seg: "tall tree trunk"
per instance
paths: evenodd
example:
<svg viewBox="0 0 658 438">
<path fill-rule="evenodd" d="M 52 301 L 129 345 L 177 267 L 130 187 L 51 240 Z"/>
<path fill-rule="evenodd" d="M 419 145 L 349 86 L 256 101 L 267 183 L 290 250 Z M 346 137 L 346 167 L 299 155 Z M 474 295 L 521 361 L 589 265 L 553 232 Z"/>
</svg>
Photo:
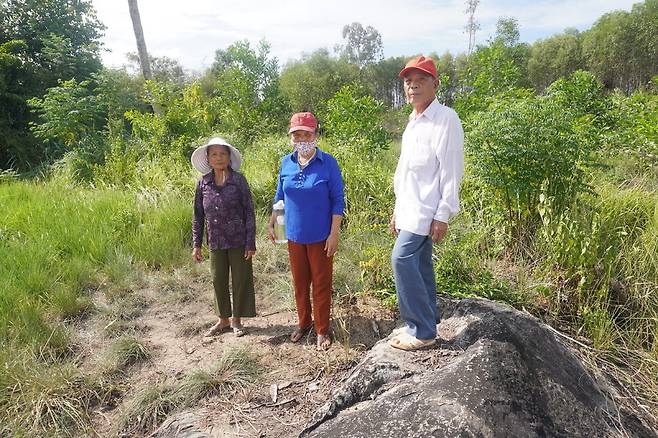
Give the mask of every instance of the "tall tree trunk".
<svg viewBox="0 0 658 438">
<path fill-rule="evenodd" d="M 129 10 L 135 35 L 142 74 L 145 80 L 152 80 L 152 75 L 150 65 L 150 60 L 146 46 L 138 7 L 137 0 L 128 0 Z M 160 115 L 161 113 L 159 106 L 153 102 L 152 107 L 155 114 Z"/>
<path fill-rule="evenodd" d="M 143 76 L 145 80 L 149 80 L 152 78 L 150 66 L 150 62 L 145 41 L 138 7 L 137 0 L 128 0 L 129 9 L 135 35 L 140 63 Z"/>
</svg>

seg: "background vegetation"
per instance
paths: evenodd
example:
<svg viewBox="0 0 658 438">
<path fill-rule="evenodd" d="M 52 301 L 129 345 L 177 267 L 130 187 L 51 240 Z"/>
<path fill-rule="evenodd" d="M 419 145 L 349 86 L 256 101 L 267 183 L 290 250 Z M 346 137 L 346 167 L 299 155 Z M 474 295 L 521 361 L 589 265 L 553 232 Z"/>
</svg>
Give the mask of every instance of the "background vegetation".
<svg viewBox="0 0 658 438">
<path fill-rule="evenodd" d="M 76 368 L 75 322 L 94 310 L 93 294 L 100 289 L 110 300 L 125 299 L 138 284 L 140 270 L 165 270 L 188 263 L 194 175 L 188 161 L 193 148 L 211 134 L 222 134 L 245 153 L 244 168 L 260 213 L 269 212 L 280 158 L 289 151 L 285 125 L 292 111 L 312 110 L 321 119 L 321 147 L 337 156 L 345 179 L 347 206 L 336 293 L 370 293 L 391 304 L 396 299 L 388 260 L 393 241 L 386 228 L 394 200 L 391 185 L 402 130 L 408 111 L 397 75 L 408 57 L 382 58 L 381 34 L 356 22 L 344 27 L 344 44 L 333 53 L 324 48 L 281 66 L 264 40 L 255 48 L 245 40 L 217 50 L 212 68 L 198 76 L 187 75 L 176 60 L 154 58 L 152 82 L 125 70 L 104 68 L 99 59 L 99 38 L 103 29 L 88 1 L 2 0 L 0 4 L 0 344 L 3 364 L 0 368 L 0 434 L 21 431 L 26 434 L 67 433 L 71 426 L 84 427 L 87 409 L 112 392 Z M 467 173 L 463 186 L 461 215 L 452 223 L 447 240 L 434 251 L 439 291 L 456 297 L 481 296 L 524 307 L 583 340 L 597 350 L 634 352 L 642 358 L 636 366 L 655 392 L 658 355 L 658 7 L 658 0 L 645 0 L 629 12 L 617 11 L 604 15 L 587 31 L 568 30 L 530 45 L 521 42 L 515 19 L 501 18 L 495 35 L 468 55 L 434 54 L 443 81 L 437 97 L 458 111 L 466 132 Z M 117 320 L 126 321 L 140 304 L 129 301 Z M 131 340 L 129 349 L 140 358 L 148 354 Z M 657 413 L 655 400 L 646 402 Z"/>
</svg>

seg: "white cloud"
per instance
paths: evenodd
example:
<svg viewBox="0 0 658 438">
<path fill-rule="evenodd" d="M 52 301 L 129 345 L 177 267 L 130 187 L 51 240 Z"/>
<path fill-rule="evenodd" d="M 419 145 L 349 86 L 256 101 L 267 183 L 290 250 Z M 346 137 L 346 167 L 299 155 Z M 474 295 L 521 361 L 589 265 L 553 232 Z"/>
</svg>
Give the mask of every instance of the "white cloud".
<svg viewBox="0 0 658 438">
<path fill-rule="evenodd" d="M 440 53 L 448 50 L 455 54 L 466 49 L 465 21 L 465 2 L 460 0 L 383 0 L 302 2 L 291 0 L 272 1 L 252 0 L 248 2 L 199 0 L 176 1 L 170 0 L 139 0 L 139 5 L 148 51 L 155 56 L 167 56 L 177 59 L 187 68 L 200 69 L 207 67 L 213 62 L 215 50 L 225 48 L 236 40 L 247 39 L 254 44 L 264 38 L 271 44 L 273 54 L 283 63 L 322 47 L 332 50 L 335 45 L 342 42 L 341 31 L 343 26 L 356 21 L 376 28 L 382 35 L 385 56 L 411 55 L 433 51 Z M 513 16 L 519 20 L 521 35 L 548 36 L 567 27 L 587 28 L 603 13 L 616 9 L 629 9 L 635 0 L 544 0 L 531 2 L 520 0 L 482 0 L 476 14 L 482 27 L 477 36 L 478 42 L 484 42 L 494 31 L 496 21 L 502 16 Z M 112 51 L 103 55 L 105 63 L 116 66 L 125 63 L 125 53 L 136 51 L 133 31 L 126 1 L 92 0 L 100 19 L 107 27 L 104 44 Z"/>
</svg>

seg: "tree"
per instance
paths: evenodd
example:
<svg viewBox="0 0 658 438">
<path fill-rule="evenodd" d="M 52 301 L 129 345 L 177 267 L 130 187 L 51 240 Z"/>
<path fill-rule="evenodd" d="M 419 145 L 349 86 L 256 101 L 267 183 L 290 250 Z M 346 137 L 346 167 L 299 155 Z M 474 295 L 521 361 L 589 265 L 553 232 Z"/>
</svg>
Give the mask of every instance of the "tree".
<svg viewBox="0 0 658 438">
<path fill-rule="evenodd" d="M 211 68 L 211 72 L 215 77 L 219 77 L 226 72 L 232 69 L 239 71 L 243 74 L 248 82 L 253 94 L 254 103 L 264 100 L 269 95 L 278 92 L 278 59 L 275 57 L 270 57 L 270 45 L 265 40 L 261 40 L 258 45 L 257 51 L 251 48 L 250 43 L 246 40 L 233 42 L 226 50 L 217 50 L 215 54 L 215 59 Z"/>
<path fill-rule="evenodd" d="M 581 43 L 581 34 L 575 29 L 567 29 L 564 33 L 554 35 L 544 40 L 539 40 L 532 45 L 528 62 L 528 76 L 531 83 L 537 91 L 541 92 L 549 85 L 561 77 L 565 77 L 577 70 L 584 68 L 584 61 L 582 56 Z"/>
<path fill-rule="evenodd" d="M 401 80 L 398 76 L 399 72 L 404 68 L 406 61 L 406 57 L 395 57 L 387 58 L 375 63 L 365 66 L 361 71 L 360 83 L 374 98 L 391 108 L 397 108 L 405 103 L 405 96 Z"/>
<path fill-rule="evenodd" d="M 520 33 L 517 19 L 512 17 L 503 17 L 498 20 L 496 26 L 496 33 L 493 39 L 493 43 L 499 43 L 506 47 L 511 48 L 519 45 Z"/>
<path fill-rule="evenodd" d="M 359 73 L 358 67 L 343 60 L 331 57 L 327 49 L 320 49 L 309 55 L 303 55 L 302 59 L 288 63 L 282 70 L 280 81 L 281 94 L 288 100 L 293 111 L 312 111 L 320 114 L 324 109 L 327 101 L 343 86 L 357 80 Z"/>
<path fill-rule="evenodd" d="M 27 44 L 19 39 L 0 44 L 0 169 L 16 168 L 21 169 L 27 168 L 31 162 L 37 161 L 39 156 L 34 145 L 34 138 L 25 130 L 30 119 L 29 109 L 25 101 L 29 96 L 26 92 L 23 81 L 30 74 L 22 60 L 27 50 Z"/>
<path fill-rule="evenodd" d="M 28 124 L 36 120 L 25 102 L 32 97 L 41 97 L 49 87 L 57 86 L 58 79 L 84 81 L 102 68 L 100 60 L 100 41 L 104 27 L 98 20 L 90 0 L 0 0 L 0 43 L 3 47 L 0 76 L 5 78 L 0 89 L 11 102 L 0 107 L 0 164 L 1 168 L 13 167 L 23 171 L 44 160 L 55 158 L 44 145 L 39 145 L 29 131 Z"/>
<path fill-rule="evenodd" d="M 471 54 L 475 46 L 475 32 L 480 29 L 480 25 L 475 19 L 475 12 L 479 4 L 479 0 L 466 0 L 467 6 L 466 12 L 468 17 L 467 22 L 465 29 L 469 36 L 468 45 L 467 55 Z"/>
<path fill-rule="evenodd" d="M 628 94 L 635 89 L 646 87 L 658 68 L 658 0 L 646 0 L 644 4 L 636 4 L 631 12 L 617 11 L 603 15 L 588 31 L 584 32 L 582 46 L 588 69 L 596 74 L 599 79 L 609 88 L 619 88 Z"/>
<path fill-rule="evenodd" d="M 437 71 L 440 81 L 440 86 L 438 92 L 439 101 L 448 106 L 453 106 L 454 101 L 457 91 L 457 71 L 454 56 L 449 52 L 445 52 L 441 57 L 435 55 Z"/>
<path fill-rule="evenodd" d="M 141 20 L 138 7 L 137 0 L 128 0 L 129 10 L 137 45 L 138 53 L 142 74 L 145 80 L 151 80 L 152 77 L 150 64 L 150 60 L 146 46 Z"/>
<path fill-rule="evenodd" d="M 188 79 L 188 77 L 183 67 L 178 60 L 166 56 L 160 57 L 149 56 L 152 79 L 161 82 L 170 82 L 179 85 L 185 84 Z M 133 52 L 127 54 L 127 59 L 131 65 L 129 66 L 131 71 L 141 71 L 140 59 L 137 53 Z"/>
<path fill-rule="evenodd" d="M 357 65 L 361 68 L 365 66 L 382 60 L 383 56 L 383 48 L 381 35 L 372 25 L 365 28 L 357 21 L 343 27 L 342 34 L 343 39 L 346 40 L 344 45 L 335 47 L 341 58 Z"/>
</svg>

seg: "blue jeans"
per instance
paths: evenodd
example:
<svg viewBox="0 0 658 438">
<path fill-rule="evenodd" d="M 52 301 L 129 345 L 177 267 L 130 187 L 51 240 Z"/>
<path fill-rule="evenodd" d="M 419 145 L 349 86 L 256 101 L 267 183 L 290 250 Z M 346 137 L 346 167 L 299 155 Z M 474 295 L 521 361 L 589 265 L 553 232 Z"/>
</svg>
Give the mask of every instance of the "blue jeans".
<svg viewBox="0 0 658 438">
<path fill-rule="evenodd" d="M 418 235 L 404 230 L 400 230 L 392 252 L 391 259 L 401 317 L 406 323 L 406 329 L 409 334 L 419 339 L 432 339 L 436 337 L 436 326 L 438 318 L 437 309 L 436 282 L 432 264 L 432 242 L 431 237 Z"/>
</svg>

